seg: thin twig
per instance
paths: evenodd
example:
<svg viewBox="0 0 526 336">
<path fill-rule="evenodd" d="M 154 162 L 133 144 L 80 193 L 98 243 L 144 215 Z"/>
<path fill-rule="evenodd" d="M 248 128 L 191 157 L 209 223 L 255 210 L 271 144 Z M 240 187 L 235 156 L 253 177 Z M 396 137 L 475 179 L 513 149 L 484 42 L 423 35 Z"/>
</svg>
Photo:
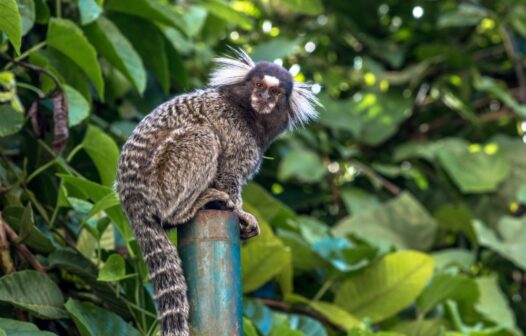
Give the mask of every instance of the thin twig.
<svg viewBox="0 0 526 336">
<path fill-rule="evenodd" d="M 0 213 L 0 265 L 4 274 L 9 274 L 14 272 L 15 270 L 14 264 L 10 254 L 9 247 L 9 242 L 7 239 L 4 223 L 1 212 Z"/>
<path fill-rule="evenodd" d="M 271 308 L 282 311 L 287 312 L 293 312 L 308 316 L 313 318 L 325 324 L 330 326 L 334 329 L 338 331 L 346 331 L 338 325 L 337 325 L 321 314 L 309 308 L 297 305 L 292 305 L 286 302 L 267 299 L 257 299 L 257 301 Z"/>
<path fill-rule="evenodd" d="M 20 257 L 28 261 L 33 268 L 37 271 L 45 273 L 46 272 L 46 268 L 40 264 L 36 258 L 27 247 L 25 244 L 19 243 L 20 238 L 16 232 L 4 221 L 2 217 L 0 217 L 0 224 L 4 229 L 7 237 L 16 247 Z"/>
<path fill-rule="evenodd" d="M 62 92 L 62 90 L 60 82 L 56 76 L 48 70 L 44 68 L 25 62 L 17 60 L 6 55 L 0 53 L 0 57 L 6 60 L 15 64 L 31 70 L 40 73 L 44 74 L 51 78 L 55 85 L 54 89 L 49 92 L 46 96 L 46 98 L 51 98 L 56 96 Z"/>
<path fill-rule="evenodd" d="M 380 183 L 383 187 L 389 191 L 394 195 L 399 195 L 401 191 L 400 188 L 395 185 L 377 173 L 372 169 L 363 163 L 356 160 L 350 160 L 350 163 L 357 168 L 366 175 L 372 179 Z"/>
</svg>

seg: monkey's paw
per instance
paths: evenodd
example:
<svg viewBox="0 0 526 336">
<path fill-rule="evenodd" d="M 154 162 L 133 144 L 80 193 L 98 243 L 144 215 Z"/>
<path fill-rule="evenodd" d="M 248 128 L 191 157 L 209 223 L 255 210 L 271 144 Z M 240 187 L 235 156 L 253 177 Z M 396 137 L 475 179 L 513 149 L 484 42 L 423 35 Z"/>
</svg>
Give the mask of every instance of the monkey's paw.
<svg viewBox="0 0 526 336">
<path fill-rule="evenodd" d="M 246 240 L 255 236 L 259 235 L 260 231 L 258 223 L 256 217 L 249 213 L 244 211 L 236 211 L 237 216 L 238 215 L 240 223 L 240 239 Z"/>
</svg>

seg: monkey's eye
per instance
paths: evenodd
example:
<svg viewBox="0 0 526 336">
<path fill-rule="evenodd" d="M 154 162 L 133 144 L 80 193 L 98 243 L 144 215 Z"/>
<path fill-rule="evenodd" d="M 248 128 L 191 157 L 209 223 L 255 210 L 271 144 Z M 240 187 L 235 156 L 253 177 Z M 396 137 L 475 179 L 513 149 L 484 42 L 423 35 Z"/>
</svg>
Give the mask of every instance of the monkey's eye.
<svg viewBox="0 0 526 336">
<path fill-rule="evenodd" d="M 263 83 L 261 82 L 256 82 L 255 85 L 256 88 L 259 89 L 263 88 Z"/>
<path fill-rule="evenodd" d="M 274 95 L 278 95 L 280 93 L 279 89 L 275 88 L 271 88 L 270 91 L 271 94 Z"/>
</svg>

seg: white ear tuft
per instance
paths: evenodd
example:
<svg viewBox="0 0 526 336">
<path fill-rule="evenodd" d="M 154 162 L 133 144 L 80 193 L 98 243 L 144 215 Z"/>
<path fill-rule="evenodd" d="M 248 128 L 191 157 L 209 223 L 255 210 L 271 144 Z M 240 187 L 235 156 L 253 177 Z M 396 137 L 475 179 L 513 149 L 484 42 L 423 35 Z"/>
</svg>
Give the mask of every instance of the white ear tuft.
<svg viewBox="0 0 526 336">
<path fill-rule="evenodd" d="M 289 100 L 292 113 L 291 123 L 289 123 L 289 128 L 292 128 L 298 124 L 304 126 L 309 120 L 314 119 L 318 116 L 315 106 L 323 107 L 311 89 L 312 85 L 307 83 L 294 82 L 292 91 Z"/>
<path fill-rule="evenodd" d="M 213 61 L 217 63 L 218 67 L 211 73 L 209 80 L 209 86 L 215 87 L 217 86 L 230 85 L 239 83 L 244 80 L 247 74 L 253 69 L 255 65 L 253 61 L 250 57 L 244 50 L 231 48 L 235 55 L 235 58 L 226 57 L 214 58 Z"/>
</svg>

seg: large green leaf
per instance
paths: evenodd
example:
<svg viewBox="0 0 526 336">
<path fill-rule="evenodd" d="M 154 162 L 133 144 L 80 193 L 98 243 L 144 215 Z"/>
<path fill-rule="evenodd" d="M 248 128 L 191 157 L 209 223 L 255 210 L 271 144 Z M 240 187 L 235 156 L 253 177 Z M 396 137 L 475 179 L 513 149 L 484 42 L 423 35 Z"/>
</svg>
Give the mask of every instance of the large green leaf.
<svg viewBox="0 0 526 336">
<path fill-rule="evenodd" d="M 396 93 L 383 93 L 365 92 L 357 95 L 353 98 L 338 101 L 327 97 L 322 97 L 322 102 L 326 109 L 320 113 L 320 122 L 332 128 L 337 129 L 350 131 L 355 138 L 369 145 L 377 145 L 383 142 L 394 134 L 397 130 L 400 124 L 411 115 L 412 99 Z"/>
<path fill-rule="evenodd" d="M 16 307 L 30 312 L 41 318 L 48 319 L 56 319 L 67 318 L 68 314 L 64 309 L 64 299 L 62 293 L 59 288 L 46 274 L 30 270 L 25 270 L 3 276 L 0 280 L 0 300 L 13 305 Z"/>
<path fill-rule="evenodd" d="M 278 170 L 278 178 L 284 181 L 292 178 L 296 178 L 302 182 L 311 183 L 318 182 L 325 174 L 327 170 L 320 157 L 315 152 L 305 149 L 293 149 L 285 155 L 285 156 L 281 161 Z"/>
<path fill-rule="evenodd" d="M 449 324 L 446 320 L 432 319 L 427 320 L 407 321 L 401 322 L 392 327 L 390 330 L 401 333 L 402 335 L 409 336 L 443 336 L 445 331 L 449 329 Z"/>
<path fill-rule="evenodd" d="M 84 31 L 91 43 L 95 46 L 99 53 L 103 56 L 129 79 L 141 94 L 144 90 L 146 85 L 146 75 L 142 61 L 140 57 L 127 39 L 111 21 L 104 17 L 100 17 L 99 19 L 88 26 L 84 27 Z"/>
<path fill-rule="evenodd" d="M 425 250 L 430 248 L 434 240 L 437 225 L 434 219 L 429 215 L 427 211 L 411 194 L 404 192 L 399 196 L 378 207 L 362 212 L 342 220 L 333 229 L 333 233 L 337 235 L 345 235 L 351 233 L 371 242 L 372 244 L 384 242 L 388 242 L 399 248 L 408 248 Z"/>
<path fill-rule="evenodd" d="M 253 241 L 242 247 L 241 251 L 242 273 L 242 280 L 243 292 L 247 293 L 257 289 L 281 272 L 285 265 L 287 250 L 285 246 L 278 240 L 270 240 L 272 241 L 261 242 Z"/>
<path fill-rule="evenodd" d="M 80 93 L 72 87 L 68 85 L 63 85 L 64 92 L 66 97 L 66 101 L 68 106 L 68 123 L 70 127 L 75 126 L 79 124 L 89 116 L 90 108 L 89 104 L 81 93 Z"/>
<path fill-rule="evenodd" d="M 497 223 L 497 230 L 500 237 L 497 236 L 496 233 L 479 221 L 475 221 L 474 225 L 480 245 L 487 247 L 498 253 L 503 257 L 513 262 L 524 270 L 526 270 L 526 260 L 524 257 L 526 254 L 526 217 L 518 218 L 504 217 Z"/>
<path fill-rule="evenodd" d="M 490 320 L 496 323 L 497 325 L 513 329 L 516 329 L 516 325 L 515 316 L 506 297 L 500 288 L 496 276 L 490 276 L 476 279 L 480 292 L 480 298 L 476 308 L 477 310 Z"/>
<path fill-rule="evenodd" d="M 18 10 L 17 1 L 15 0 L 5 0 L 0 3 L 0 31 L 4 32 L 13 46 L 17 54 L 21 53 L 20 52 L 22 31 L 22 20 Z"/>
<path fill-rule="evenodd" d="M 4 336 L 55 336 L 55 334 L 51 332 L 45 331 L 40 331 L 36 325 L 32 323 L 4 318 L 0 318 L 0 335 Z M 1 334 L 1 331 L 3 331 L 4 335 Z"/>
<path fill-rule="evenodd" d="M 462 143 L 451 143 L 440 148 L 438 152 L 438 158 L 441 164 L 463 193 L 479 193 L 495 191 L 500 183 L 507 177 L 510 171 L 510 166 L 507 158 L 496 143 L 489 143 L 483 146 L 476 144 L 470 145 L 466 142 Z"/>
<path fill-rule="evenodd" d="M 133 327 L 125 321 L 119 316 L 111 312 L 97 306 L 90 302 L 83 302 L 72 299 L 69 299 L 65 305 L 68 312 L 69 312 L 82 336 L 116 335 L 139 336 L 141 335 L 138 330 Z"/>
<path fill-rule="evenodd" d="M 81 29 L 73 22 L 69 20 L 56 18 L 50 20 L 47 38 L 47 42 L 49 46 L 54 48 L 68 57 L 80 67 L 92 81 L 101 99 L 104 97 L 104 83 L 95 48 L 91 45 L 84 35 Z"/>
<path fill-rule="evenodd" d="M 417 305 L 422 314 L 426 314 L 430 310 L 437 305 L 449 299 L 459 302 L 465 302 L 471 304 L 475 303 L 479 296 L 479 292 L 477 284 L 474 280 L 462 275 L 440 274 L 436 274 L 433 278 L 429 285 L 423 290 L 417 301 Z"/>
<path fill-rule="evenodd" d="M 165 93 L 168 92 L 170 84 L 170 76 L 169 65 L 166 52 L 165 39 L 159 28 L 151 22 L 141 18 L 121 14 L 111 16 L 113 22 L 118 26 L 120 30 L 132 44 L 141 57 L 146 67 L 152 71 Z"/>
<path fill-rule="evenodd" d="M 9 135 L 13 134 L 17 132 L 22 128 L 24 119 L 24 115 L 22 111 L 18 111 L 9 104 L 0 104 L 0 120 L 3 120 L 0 124 L 0 137 Z"/>
<path fill-rule="evenodd" d="M 412 251 L 403 251 L 390 254 L 381 259 L 378 263 L 368 268 L 363 272 L 343 282 L 337 291 L 335 297 L 335 303 L 341 306 L 358 318 L 368 318 L 374 322 L 383 320 L 395 314 L 414 301 L 432 276 L 434 265 L 433 259 L 425 254 Z"/>
<path fill-rule="evenodd" d="M 112 186 L 115 179 L 119 157 L 119 150 L 114 140 L 100 129 L 94 126 L 90 125 L 82 142 L 82 146 L 83 148 L 93 161 L 97 169 L 103 185 Z"/>
</svg>

